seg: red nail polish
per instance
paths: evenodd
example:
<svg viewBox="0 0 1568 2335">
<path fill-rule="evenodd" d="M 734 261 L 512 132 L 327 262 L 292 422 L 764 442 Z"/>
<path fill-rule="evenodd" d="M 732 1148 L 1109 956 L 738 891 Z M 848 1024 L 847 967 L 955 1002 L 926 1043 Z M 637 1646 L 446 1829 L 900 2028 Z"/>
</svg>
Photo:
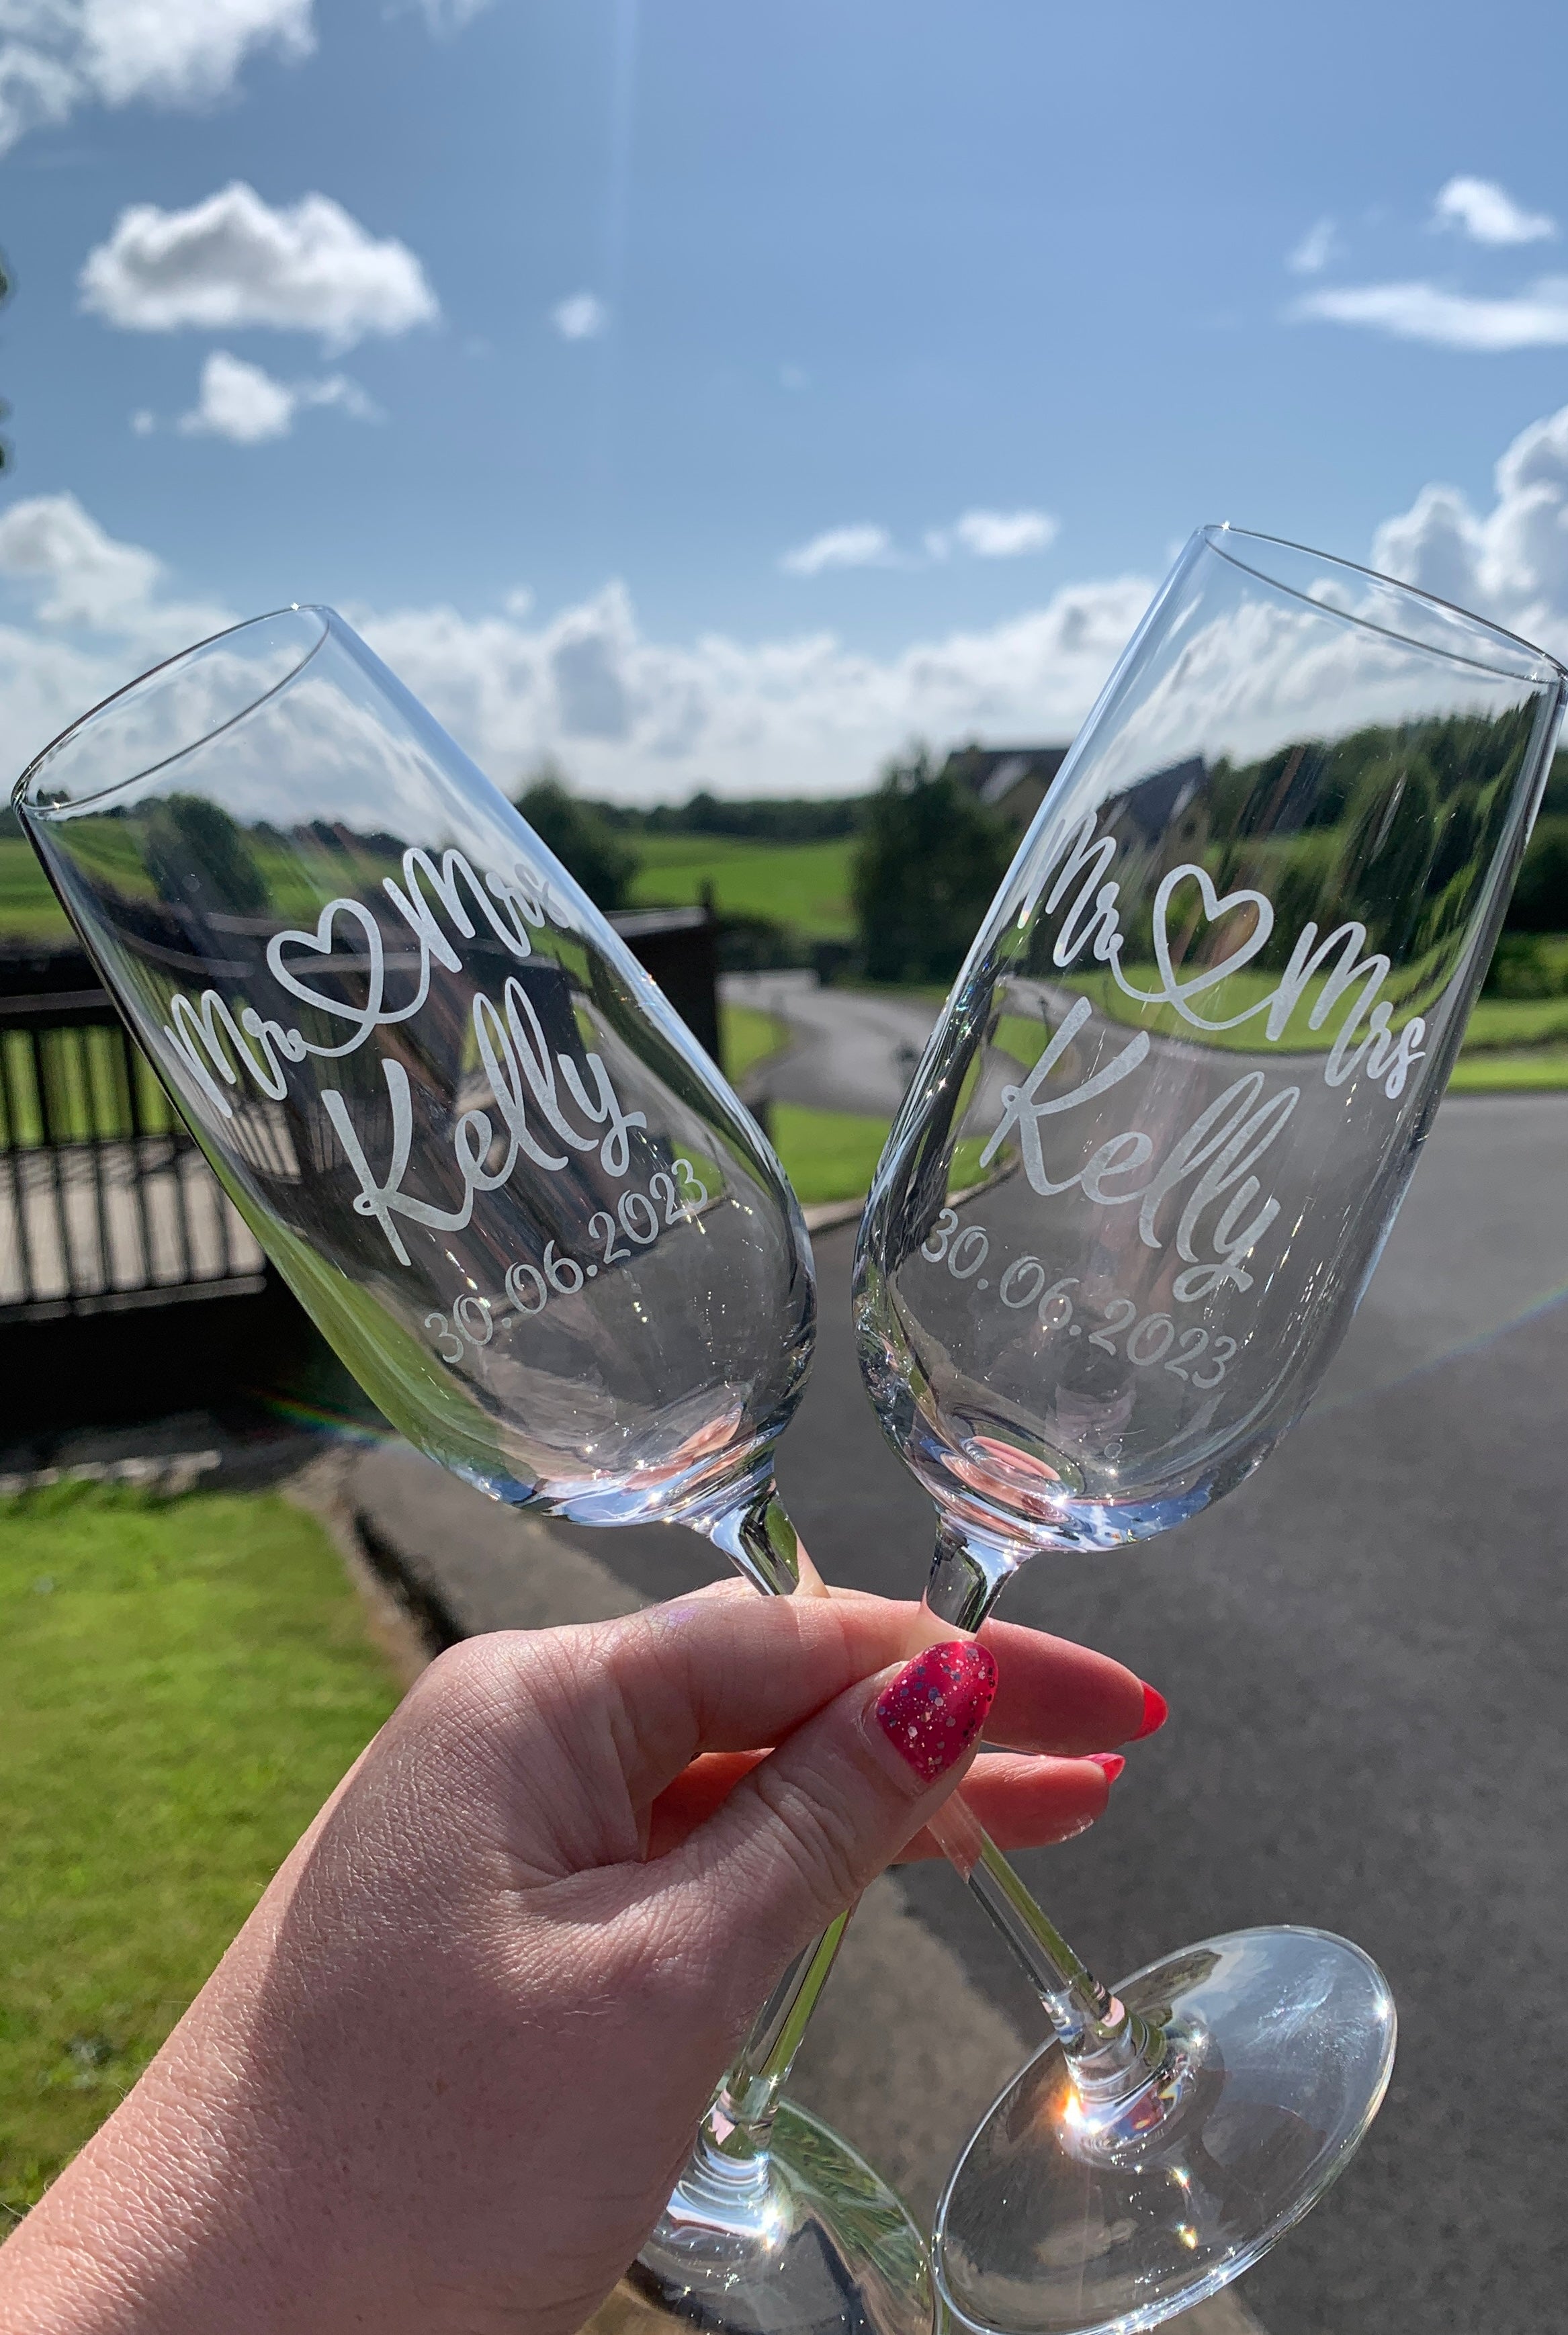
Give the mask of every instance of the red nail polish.
<svg viewBox="0 0 1568 2335">
<path fill-rule="evenodd" d="M 1103 1769 L 1108 1783 L 1114 1783 L 1127 1765 L 1126 1758 L 1117 1753 L 1096 1753 L 1086 1756 Z"/>
<path fill-rule="evenodd" d="M 1166 1721 L 1169 1707 L 1166 1699 L 1147 1682 L 1143 1682 L 1144 1713 L 1142 1723 L 1131 1740 L 1142 1739 L 1155 1732 Z"/>
<path fill-rule="evenodd" d="M 930 1647 L 912 1661 L 884 1688 L 874 1707 L 876 1720 L 901 1756 L 923 1780 L 929 1783 L 955 1763 L 980 1733 L 997 1691 L 997 1666 L 990 1652 L 973 1641 L 955 1641 Z"/>
</svg>

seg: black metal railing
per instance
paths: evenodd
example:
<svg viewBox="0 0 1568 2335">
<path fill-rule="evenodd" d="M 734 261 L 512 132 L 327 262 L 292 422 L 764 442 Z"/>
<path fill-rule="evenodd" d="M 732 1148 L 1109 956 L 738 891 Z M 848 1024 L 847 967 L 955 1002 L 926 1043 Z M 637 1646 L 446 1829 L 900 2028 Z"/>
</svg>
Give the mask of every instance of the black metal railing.
<svg viewBox="0 0 1568 2335">
<path fill-rule="evenodd" d="M 106 1313 L 191 1299 L 258 1293 L 268 1284 L 265 1255 L 217 1181 L 79 946 L 0 941 L 0 1323 Z M 643 912 L 615 918 L 626 941 L 711 1052 L 719 1046 L 713 919 L 701 908 Z M 234 1136 L 271 1173 L 299 1173 L 281 1112 L 258 1102 L 240 1111 Z"/>
<path fill-rule="evenodd" d="M 257 1293 L 266 1284 L 263 1252 L 223 1192 L 80 950 L 20 951 L 14 946 L 0 953 L 0 1321 L 92 1314 L 194 1298 Z"/>
</svg>

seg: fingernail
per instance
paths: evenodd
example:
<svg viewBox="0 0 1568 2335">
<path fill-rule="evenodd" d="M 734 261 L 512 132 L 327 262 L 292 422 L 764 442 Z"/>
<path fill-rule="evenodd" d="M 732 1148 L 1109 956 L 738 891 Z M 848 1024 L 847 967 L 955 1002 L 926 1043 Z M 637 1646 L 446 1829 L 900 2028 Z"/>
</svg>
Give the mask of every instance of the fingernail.
<svg viewBox="0 0 1568 2335">
<path fill-rule="evenodd" d="M 1143 1681 L 1144 1712 L 1142 1723 L 1132 1739 L 1138 1740 L 1151 1735 L 1165 1724 L 1168 1714 L 1169 1706 L 1166 1698 L 1150 1684 Z"/>
<path fill-rule="evenodd" d="M 1127 1765 L 1126 1758 L 1117 1753 L 1096 1753 L 1085 1756 L 1102 1768 L 1108 1783 L 1114 1783 Z"/>
<path fill-rule="evenodd" d="M 905 1665 L 885 1687 L 873 1706 L 876 1722 L 905 1762 L 927 1784 L 955 1764 L 979 1734 L 994 1700 L 998 1667 L 989 1652 L 973 1641 L 956 1641 L 931 1646 Z"/>
</svg>

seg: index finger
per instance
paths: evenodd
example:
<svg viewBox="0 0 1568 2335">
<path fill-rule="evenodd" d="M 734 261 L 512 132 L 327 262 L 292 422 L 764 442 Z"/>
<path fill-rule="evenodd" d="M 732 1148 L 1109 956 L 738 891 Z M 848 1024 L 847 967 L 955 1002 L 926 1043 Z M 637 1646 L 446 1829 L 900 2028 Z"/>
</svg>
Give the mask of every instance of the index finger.
<svg viewBox="0 0 1568 2335">
<path fill-rule="evenodd" d="M 989 1618 L 976 1634 L 998 1663 L 998 1690 L 985 1729 L 986 1742 L 1019 1750 L 1070 1757 L 1111 1749 L 1153 1729 L 1165 1701 L 1125 1665 L 1100 1652 L 1031 1627 Z M 915 1602 L 871 1599 L 870 1603 L 887 1603 L 909 1616 L 909 1627 L 919 1630 L 924 1642 L 961 1633 Z M 828 1594 L 836 1603 L 867 1598 L 868 1593 L 834 1586 Z"/>
<path fill-rule="evenodd" d="M 621 1773 L 633 1806 L 645 1807 L 701 1753 L 748 1751 L 779 1744 L 849 1686 L 940 1638 L 957 1636 L 915 1603 L 857 1594 L 801 1599 L 698 1595 L 586 1631 L 552 1633 L 563 1694 L 547 1694 L 557 1738 L 583 1734 L 579 1753 L 586 1766 L 603 1761 L 606 1713 Z M 1143 1722 L 1144 1691 L 1131 1671 L 1102 1656 L 1017 1625 L 992 1623 L 982 1633 L 1003 1676 L 990 1739 L 1018 1749 L 1067 1752 L 1108 1748 L 1137 1732 Z M 536 1700 L 557 1662 L 547 1661 L 531 1680 Z M 547 1653 L 547 1642 L 530 1650 L 536 1660 Z"/>
</svg>

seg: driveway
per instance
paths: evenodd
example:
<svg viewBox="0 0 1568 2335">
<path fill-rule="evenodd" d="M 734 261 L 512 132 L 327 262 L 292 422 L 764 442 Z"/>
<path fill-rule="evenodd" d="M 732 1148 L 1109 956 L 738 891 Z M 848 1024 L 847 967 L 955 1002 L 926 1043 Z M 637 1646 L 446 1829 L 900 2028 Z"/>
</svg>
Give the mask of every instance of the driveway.
<svg viewBox="0 0 1568 2335">
<path fill-rule="evenodd" d="M 887 1118 L 896 1109 L 939 1012 L 938 1005 L 920 1000 L 819 987 L 809 972 L 769 972 L 724 975 L 721 991 L 726 1000 L 775 1014 L 789 1023 L 794 1042 L 791 1051 L 758 1081 L 770 1099 L 821 1109 Z"/>
</svg>

